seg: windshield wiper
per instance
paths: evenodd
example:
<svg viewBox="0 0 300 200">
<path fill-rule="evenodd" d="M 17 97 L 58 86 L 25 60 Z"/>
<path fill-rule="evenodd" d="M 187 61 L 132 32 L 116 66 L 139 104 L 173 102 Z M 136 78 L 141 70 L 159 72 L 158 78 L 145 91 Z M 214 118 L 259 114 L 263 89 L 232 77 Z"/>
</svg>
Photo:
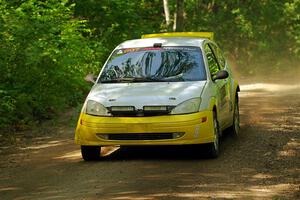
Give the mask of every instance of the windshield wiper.
<svg viewBox="0 0 300 200">
<path fill-rule="evenodd" d="M 159 78 L 151 77 L 137 77 L 133 79 L 133 82 L 167 82 L 164 80 Z"/>
<path fill-rule="evenodd" d="M 141 82 L 169 82 L 174 80 L 162 78 L 150 77 L 125 77 L 123 78 L 119 78 L 107 80 L 99 81 L 102 83 L 124 83 Z"/>
<path fill-rule="evenodd" d="M 184 81 L 183 77 L 183 73 L 180 73 L 180 74 L 173 76 L 165 77 L 164 76 L 163 81 L 172 82 L 180 81 Z"/>
<path fill-rule="evenodd" d="M 102 83 L 122 83 L 125 82 L 123 83 L 133 82 L 135 78 L 117 78 L 113 79 L 100 81 Z"/>
</svg>

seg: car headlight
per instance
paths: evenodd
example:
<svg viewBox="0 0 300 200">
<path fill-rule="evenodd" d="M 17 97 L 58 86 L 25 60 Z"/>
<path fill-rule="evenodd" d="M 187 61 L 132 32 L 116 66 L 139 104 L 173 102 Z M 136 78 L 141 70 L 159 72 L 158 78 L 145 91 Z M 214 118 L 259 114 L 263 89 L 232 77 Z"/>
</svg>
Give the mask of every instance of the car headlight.
<svg viewBox="0 0 300 200">
<path fill-rule="evenodd" d="M 201 98 L 194 98 L 187 100 L 183 102 L 178 105 L 172 110 L 170 114 L 183 114 L 194 113 L 199 111 L 200 104 L 201 102 Z"/>
<path fill-rule="evenodd" d="M 86 106 L 86 114 L 102 116 L 111 116 L 111 115 L 105 107 L 101 104 L 97 102 L 92 100 L 88 100 Z"/>
</svg>

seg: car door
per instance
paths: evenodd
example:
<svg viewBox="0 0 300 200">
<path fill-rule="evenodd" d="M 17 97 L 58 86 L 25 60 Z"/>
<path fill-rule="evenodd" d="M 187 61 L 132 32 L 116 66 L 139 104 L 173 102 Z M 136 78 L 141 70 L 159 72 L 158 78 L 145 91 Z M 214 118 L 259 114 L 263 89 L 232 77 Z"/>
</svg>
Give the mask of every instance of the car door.
<svg viewBox="0 0 300 200">
<path fill-rule="evenodd" d="M 217 80 L 213 81 L 213 85 L 217 88 L 217 93 L 216 97 L 218 101 L 217 100 L 217 105 L 219 113 L 218 112 L 219 118 L 219 123 L 221 127 L 222 128 L 226 126 L 228 115 L 229 110 L 228 93 L 228 89 L 227 91 L 228 85 L 228 80 L 226 79 L 220 79 L 222 80 Z M 204 47 L 205 54 L 207 59 L 210 76 L 213 77 L 221 68 L 216 55 L 214 51 L 211 43 L 207 43 Z"/>
<path fill-rule="evenodd" d="M 231 96 L 232 97 L 231 93 L 232 83 L 232 79 L 231 74 L 229 71 L 229 76 L 228 78 L 224 80 L 225 84 L 226 94 L 226 107 L 227 111 L 225 115 L 226 115 L 226 119 L 227 125 L 231 125 L 232 121 L 232 117 L 233 107 Z M 216 57 L 221 70 L 227 70 L 228 68 L 225 58 L 224 58 L 222 50 L 216 45 L 213 43 L 210 44 L 214 53 Z"/>
</svg>

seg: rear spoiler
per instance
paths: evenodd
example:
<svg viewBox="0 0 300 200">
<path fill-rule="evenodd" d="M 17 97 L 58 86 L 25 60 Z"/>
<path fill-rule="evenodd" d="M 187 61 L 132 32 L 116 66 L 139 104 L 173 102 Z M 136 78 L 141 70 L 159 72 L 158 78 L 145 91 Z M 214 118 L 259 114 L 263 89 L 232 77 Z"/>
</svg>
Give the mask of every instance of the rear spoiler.
<svg viewBox="0 0 300 200">
<path fill-rule="evenodd" d="M 212 40 L 214 39 L 214 33 L 212 32 L 167 32 L 165 33 L 160 33 L 148 34 L 142 35 L 141 39 L 142 38 L 161 38 L 178 37 L 189 37 L 202 38 L 206 38 Z"/>
</svg>

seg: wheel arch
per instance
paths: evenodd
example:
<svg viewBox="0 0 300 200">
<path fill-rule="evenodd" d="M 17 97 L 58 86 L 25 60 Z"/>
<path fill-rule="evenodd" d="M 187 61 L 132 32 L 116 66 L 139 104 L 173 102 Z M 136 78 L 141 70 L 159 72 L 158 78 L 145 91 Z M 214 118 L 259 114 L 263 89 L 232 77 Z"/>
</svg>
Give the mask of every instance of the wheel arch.
<svg viewBox="0 0 300 200">
<path fill-rule="evenodd" d="M 213 111 L 215 108 L 217 112 L 217 108 L 216 104 L 217 106 L 217 101 L 215 97 L 211 97 L 210 100 L 209 106 L 209 110 Z"/>
<path fill-rule="evenodd" d="M 237 81 L 234 81 L 232 93 L 232 98 L 231 101 L 233 105 L 234 103 L 237 95 L 240 91 L 240 87 Z"/>
<path fill-rule="evenodd" d="M 218 103 L 216 98 L 214 97 L 213 96 L 210 100 L 209 109 L 210 111 L 215 112 L 216 112 L 217 118 L 218 122 L 219 120 L 219 114 L 218 116 L 219 111 L 217 106 L 217 102 Z"/>
</svg>

